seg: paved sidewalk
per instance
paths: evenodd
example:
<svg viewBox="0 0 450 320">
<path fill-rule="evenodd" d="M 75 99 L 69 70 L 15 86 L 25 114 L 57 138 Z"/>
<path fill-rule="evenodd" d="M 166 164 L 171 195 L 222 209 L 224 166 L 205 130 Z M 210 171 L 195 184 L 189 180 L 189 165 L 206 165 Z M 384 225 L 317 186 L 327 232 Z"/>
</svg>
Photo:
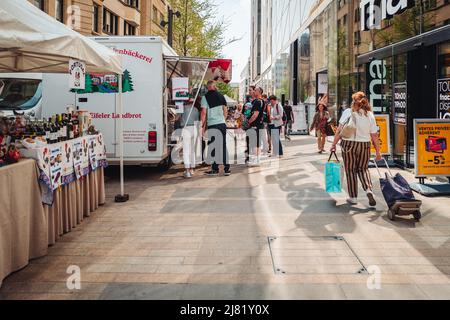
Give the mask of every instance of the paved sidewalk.
<svg viewBox="0 0 450 320">
<path fill-rule="evenodd" d="M 127 204 L 114 204 L 112 196 L 118 192 L 118 179 L 114 173 L 107 182 L 108 203 L 75 231 L 65 236 L 50 250 L 47 257 L 33 261 L 29 266 L 6 279 L 0 291 L 0 298 L 7 299 L 450 299 L 450 198 L 423 199 L 423 220 L 418 224 L 410 217 L 391 222 L 386 216 L 386 206 L 381 198 L 378 181 L 374 181 L 379 204 L 375 210 L 368 208 L 366 199 L 362 196 L 360 205 L 352 208 L 345 203 L 346 194 L 330 195 L 324 192 L 324 164 L 329 156 L 316 154 L 315 139 L 309 137 L 294 137 L 292 142 L 286 144 L 286 155 L 278 168 L 267 163 L 261 168 L 234 167 L 232 177 L 205 178 L 200 173 L 193 180 L 184 180 L 176 169 L 163 175 L 144 168 L 126 169 L 126 187 L 132 198 Z M 82 289 L 71 291 L 66 288 L 67 268 L 70 264 L 80 266 L 82 274 Z M 381 290 L 368 290 L 368 270 L 381 272 Z M 404 176 L 413 181 L 412 174 L 402 172 Z M 378 178 L 375 170 L 372 177 Z"/>
</svg>

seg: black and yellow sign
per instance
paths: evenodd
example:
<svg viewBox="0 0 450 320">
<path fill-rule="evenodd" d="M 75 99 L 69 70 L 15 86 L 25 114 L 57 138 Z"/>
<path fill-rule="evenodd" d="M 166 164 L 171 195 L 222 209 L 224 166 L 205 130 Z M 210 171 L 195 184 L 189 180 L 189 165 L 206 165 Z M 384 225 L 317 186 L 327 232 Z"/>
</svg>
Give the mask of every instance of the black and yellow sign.
<svg viewBox="0 0 450 320">
<path fill-rule="evenodd" d="M 450 151 L 449 147 L 450 139 L 450 120 L 416 119 L 415 122 L 415 158 L 416 176 L 420 178 L 425 177 L 436 177 L 441 176 L 446 177 L 450 177 Z"/>
<path fill-rule="evenodd" d="M 389 115 L 375 115 L 375 117 L 378 129 L 380 151 L 382 155 L 389 155 L 391 154 L 390 131 L 390 124 L 389 126 L 390 120 Z M 377 152 L 372 144 L 371 152 L 373 155 Z"/>
</svg>

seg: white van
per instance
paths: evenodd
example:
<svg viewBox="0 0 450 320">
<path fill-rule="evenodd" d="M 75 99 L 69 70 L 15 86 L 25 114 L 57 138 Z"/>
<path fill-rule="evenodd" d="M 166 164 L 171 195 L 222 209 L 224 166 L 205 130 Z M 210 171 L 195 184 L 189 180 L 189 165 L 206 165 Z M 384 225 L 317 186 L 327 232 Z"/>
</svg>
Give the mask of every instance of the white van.
<svg viewBox="0 0 450 320">
<path fill-rule="evenodd" d="M 123 69 L 129 71 L 134 91 L 123 93 L 124 127 L 124 159 L 125 165 L 131 165 L 160 166 L 164 168 L 170 167 L 171 139 L 171 134 L 174 129 L 174 124 L 176 105 L 171 99 L 171 77 L 188 77 L 190 88 L 199 88 L 209 63 L 207 59 L 184 58 L 178 57 L 175 51 L 160 37 L 94 37 L 93 40 L 113 49 L 117 53 L 121 55 Z M 87 110 L 91 113 L 96 129 L 103 133 L 107 149 L 107 156 L 110 163 L 115 164 L 119 162 L 118 133 L 118 112 L 116 100 L 117 94 L 96 93 L 83 95 L 71 93 L 68 89 L 68 75 L 52 74 L 35 75 L 36 79 L 30 78 L 24 74 L 13 74 L 13 78 L 8 75 L 0 74 L 0 96 L 3 97 L 2 84 L 10 91 L 10 82 L 28 84 L 29 89 L 27 95 L 28 100 L 21 105 L 19 111 L 34 115 L 39 118 L 66 112 L 66 107 L 70 105 L 76 106 L 81 110 Z M 11 115 L 19 102 L 4 108 L 0 98 L 0 113 Z M 39 98 L 40 103 L 33 104 Z"/>
</svg>

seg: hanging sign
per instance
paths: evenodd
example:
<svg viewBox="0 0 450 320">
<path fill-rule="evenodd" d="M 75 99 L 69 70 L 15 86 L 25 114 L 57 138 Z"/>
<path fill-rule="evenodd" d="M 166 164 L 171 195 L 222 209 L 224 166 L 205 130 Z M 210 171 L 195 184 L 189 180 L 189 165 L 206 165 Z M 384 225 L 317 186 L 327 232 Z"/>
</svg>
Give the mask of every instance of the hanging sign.
<svg viewBox="0 0 450 320">
<path fill-rule="evenodd" d="M 86 72 L 85 63 L 75 60 L 71 59 L 69 62 L 69 88 L 71 89 L 80 90 L 84 90 L 85 88 L 85 78 Z"/>
<path fill-rule="evenodd" d="M 450 78 L 445 78 L 447 79 L 440 79 L 439 78 L 437 87 L 438 93 L 437 101 L 438 103 L 438 117 L 441 119 L 450 119 Z"/>
<path fill-rule="evenodd" d="M 370 104 L 373 108 L 374 112 L 379 113 L 383 113 L 387 110 L 384 110 L 383 103 L 384 98 L 383 93 L 383 82 L 385 81 L 387 74 L 387 69 L 385 64 L 383 60 L 372 60 L 367 66 L 366 72 L 367 84 L 367 90 L 370 100 Z"/>
<path fill-rule="evenodd" d="M 402 83 L 395 83 L 393 86 L 393 90 L 394 98 L 393 96 L 394 110 L 394 123 L 398 125 L 407 125 L 407 116 L 406 118 L 407 110 L 407 86 L 406 81 Z"/>
<path fill-rule="evenodd" d="M 416 177 L 420 178 L 427 177 L 450 177 L 450 151 L 449 147 L 450 137 L 450 120 L 434 119 L 417 119 L 414 121 L 415 145 L 415 157 Z"/>
<path fill-rule="evenodd" d="M 391 146 L 390 123 L 390 119 L 389 115 L 375 115 L 375 117 L 378 129 L 380 153 L 383 155 L 391 155 Z M 372 146 L 371 148 L 371 152 L 374 156 L 376 153 L 376 151 L 373 145 Z"/>
<path fill-rule="evenodd" d="M 172 78 L 172 82 L 173 100 L 178 101 L 185 101 L 189 100 L 189 78 L 185 77 L 181 78 Z"/>
<path fill-rule="evenodd" d="M 360 12 L 361 30 L 365 31 L 373 29 L 381 29 L 381 23 L 383 20 L 390 19 L 396 15 L 403 13 L 406 9 L 411 8 L 415 6 L 415 0 L 361 0 L 360 5 Z"/>
</svg>

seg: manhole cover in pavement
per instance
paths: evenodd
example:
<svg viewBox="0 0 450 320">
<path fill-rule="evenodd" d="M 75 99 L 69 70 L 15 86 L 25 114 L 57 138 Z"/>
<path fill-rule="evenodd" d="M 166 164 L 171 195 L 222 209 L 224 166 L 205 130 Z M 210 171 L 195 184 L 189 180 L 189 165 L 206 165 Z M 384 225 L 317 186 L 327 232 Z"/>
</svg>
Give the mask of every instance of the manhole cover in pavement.
<svg viewBox="0 0 450 320">
<path fill-rule="evenodd" d="M 268 240 L 275 274 L 362 274 L 367 272 L 365 267 L 344 238 L 336 236 L 337 237 L 269 237 Z"/>
</svg>

